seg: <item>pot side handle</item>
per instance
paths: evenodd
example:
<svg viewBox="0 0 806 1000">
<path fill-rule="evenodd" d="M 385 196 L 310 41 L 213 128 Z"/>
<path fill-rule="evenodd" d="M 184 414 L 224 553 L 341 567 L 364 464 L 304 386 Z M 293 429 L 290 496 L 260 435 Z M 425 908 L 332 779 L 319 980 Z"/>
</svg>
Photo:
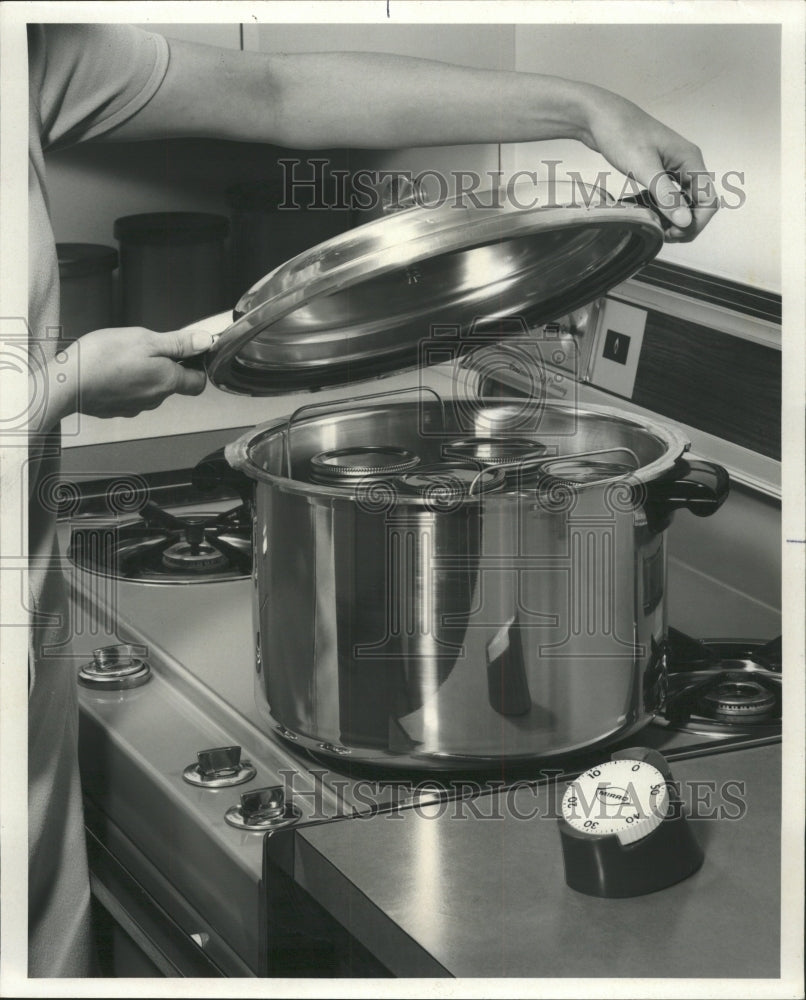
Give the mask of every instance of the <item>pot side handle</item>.
<svg viewBox="0 0 806 1000">
<path fill-rule="evenodd" d="M 245 504 L 252 500 L 252 481 L 242 472 L 232 467 L 226 459 L 224 449 L 221 448 L 202 459 L 193 469 L 191 476 L 193 486 L 201 492 L 206 493 L 211 493 L 221 488 L 235 491 Z"/>
<path fill-rule="evenodd" d="M 670 513 L 675 510 L 683 508 L 700 517 L 710 516 L 718 510 L 724 502 L 730 492 L 730 477 L 725 467 L 712 463 L 688 458 L 680 459 L 668 477 L 655 480 L 647 484 L 647 505 L 657 508 L 661 508 L 663 513 Z"/>
</svg>

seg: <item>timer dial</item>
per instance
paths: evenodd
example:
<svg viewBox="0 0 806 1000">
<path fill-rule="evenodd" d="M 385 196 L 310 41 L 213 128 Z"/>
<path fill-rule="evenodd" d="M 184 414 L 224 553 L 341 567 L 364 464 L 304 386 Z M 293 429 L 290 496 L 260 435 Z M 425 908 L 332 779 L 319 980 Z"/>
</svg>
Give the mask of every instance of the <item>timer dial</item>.
<svg viewBox="0 0 806 1000">
<path fill-rule="evenodd" d="M 645 838 L 662 823 L 669 810 L 669 793 L 664 775 L 655 767 L 645 761 L 626 759 L 612 759 L 585 772 L 568 787 L 562 799 L 562 817 L 573 829 L 591 837 L 615 835 L 623 846 Z"/>
<path fill-rule="evenodd" d="M 588 895 L 610 898 L 622 898 L 641 895 L 669 887 L 693 874 L 702 865 L 704 855 L 688 824 L 680 795 L 666 760 L 658 751 L 641 746 L 616 751 L 610 759 L 589 769 L 568 786 L 564 794 L 558 823 L 566 882 L 570 888 Z"/>
</svg>

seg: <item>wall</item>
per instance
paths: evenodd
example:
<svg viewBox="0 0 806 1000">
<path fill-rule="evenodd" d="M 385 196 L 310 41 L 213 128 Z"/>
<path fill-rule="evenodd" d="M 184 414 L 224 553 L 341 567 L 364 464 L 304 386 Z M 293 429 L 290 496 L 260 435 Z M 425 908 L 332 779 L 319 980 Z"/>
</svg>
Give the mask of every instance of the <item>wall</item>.
<svg viewBox="0 0 806 1000">
<path fill-rule="evenodd" d="M 708 168 L 720 176 L 727 170 L 745 171 L 746 202 L 739 211 L 723 210 L 695 243 L 665 247 L 661 256 L 667 260 L 775 291 L 781 291 L 780 228 L 781 185 L 780 92 L 780 29 L 769 25 L 518 25 L 515 34 L 515 69 L 581 79 L 620 93 L 701 147 Z M 502 147 L 502 164 L 506 171 L 534 167 L 535 160 L 556 159 L 592 178 L 607 165 L 603 158 L 572 141 Z M 618 194 L 624 182 L 620 175 L 614 175 L 611 193 Z"/>
</svg>

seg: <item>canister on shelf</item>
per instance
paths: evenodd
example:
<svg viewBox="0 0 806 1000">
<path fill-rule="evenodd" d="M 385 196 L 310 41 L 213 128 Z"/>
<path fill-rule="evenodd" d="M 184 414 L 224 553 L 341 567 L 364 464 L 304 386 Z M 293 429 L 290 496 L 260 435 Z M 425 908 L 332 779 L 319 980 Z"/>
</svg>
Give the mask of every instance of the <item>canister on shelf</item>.
<svg viewBox="0 0 806 1000">
<path fill-rule="evenodd" d="M 137 325 L 161 331 L 175 329 L 225 308 L 227 303 L 227 264 L 225 241 L 229 231 L 229 223 L 225 216 L 192 212 L 165 212 L 127 216 L 115 220 L 114 233 L 120 243 L 121 257 L 120 273 L 122 322 L 127 325 Z"/>
<path fill-rule="evenodd" d="M 58 260 L 60 281 L 60 319 L 63 339 L 72 340 L 92 330 L 110 327 L 115 323 L 113 273 L 118 263 L 118 254 L 114 248 L 103 245 L 84 243 L 58 243 L 56 247 Z"/>
</svg>

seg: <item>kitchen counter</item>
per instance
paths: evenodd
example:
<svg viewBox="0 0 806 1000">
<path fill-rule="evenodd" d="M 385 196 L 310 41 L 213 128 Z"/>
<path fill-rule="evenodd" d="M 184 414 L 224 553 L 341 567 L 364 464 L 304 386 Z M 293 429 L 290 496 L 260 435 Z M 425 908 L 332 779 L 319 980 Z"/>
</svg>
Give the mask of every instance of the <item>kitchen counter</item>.
<svg viewBox="0 0 806 1000">
<path fill-rule="evenodd" d="M 781 746 L 768 746 L 674 762 L 673 773 L 692 812 L 698 797 L 713 811 L 735 817 L 740 797 L 747 809 L 740 818 L 703 818 L 690 821 L 705 852 L 704 866 L 688 879 L 663 891 L 631 899 L 599 899 L 577 893 L 565 885 L 554 795 L 561 797 L 566 785 L 519 788 L 515 793 L 497 793 L 472 802 L 462 801 L 405 810 L 405 819 L 388 815 L 305 828 L 267 839 L 267 856 L 283 868 L 291 860 L 294 879 L 397 976 L 509 977 L 778 978 L 779 974 L 780 851 L 779 840 Z M 294 837 L 293 852 L 284 840 Z"/>
<path fill-rule="evenodd" d="M 336 815 L 332 792 L 299 774 L 301 824 L 266 839 L 267 855 L 384 966 L 399 976 L 775 976 L 778 962 L 780 746 L 712 753 L 708 739 L 651 725 L 630 742 L 657 747 L 669 757 L 674 775 L 691 794 L 691 781 L 746 780 L 747 814 L 737 821 L 698 821 L 697 834 L 707 854 L 703 869 L 681 885 L 635 900 L 604 900 L 582 897 L 565 886 L 559 840 L 547 785 L 521 785 L 516 792 L 491 791 L 474 800 L 446 802 L 435 819 L 432 806 L 416 805 L 366 818 L 320 823 L 312 812 L 318 800 L 328 816 Z M 283 771 L 299 772 L 300 755 L 267 734 L 252 690 L 250 579 L 193 587 L 143 586 L 121 581 L 113 593 L 118 614 L 114 633 L 107 633 L 92 613 L 94 578 L 70 572 L 76 604 L 75 651 L 80 663 L 96 645 L 128 640 L 146 644 L 154 678 L 146 686 L 121 693 L 81 690 L 81 757 L 85 792 L 108 819 L 100 833 L 131 870 L 162 873 L 194 913 L 183 922 L 172 897 L 149 875 L 149 892 L 190 932 L 206 931 L 257 973 L 263 948 L 258 901 L 261 881 L 277 899 L 272 871 L 262 867 L 263 838 L 228 827 L 223 812 L 238 800 L 241 789 L 200 790 L 182 781 L 182 771 L 201 747 L 239 744 L 258 770 L 255 787 L 281 783 Z M 683 967 L 657 964 L 687 954 Z M 140 853 L 126 852 L 117 827 Z M 285 908 L 277 918 L 285 923 L 291 911 Z M 750 939 L 753 948 L 735 946 Z"/>
</svg>

